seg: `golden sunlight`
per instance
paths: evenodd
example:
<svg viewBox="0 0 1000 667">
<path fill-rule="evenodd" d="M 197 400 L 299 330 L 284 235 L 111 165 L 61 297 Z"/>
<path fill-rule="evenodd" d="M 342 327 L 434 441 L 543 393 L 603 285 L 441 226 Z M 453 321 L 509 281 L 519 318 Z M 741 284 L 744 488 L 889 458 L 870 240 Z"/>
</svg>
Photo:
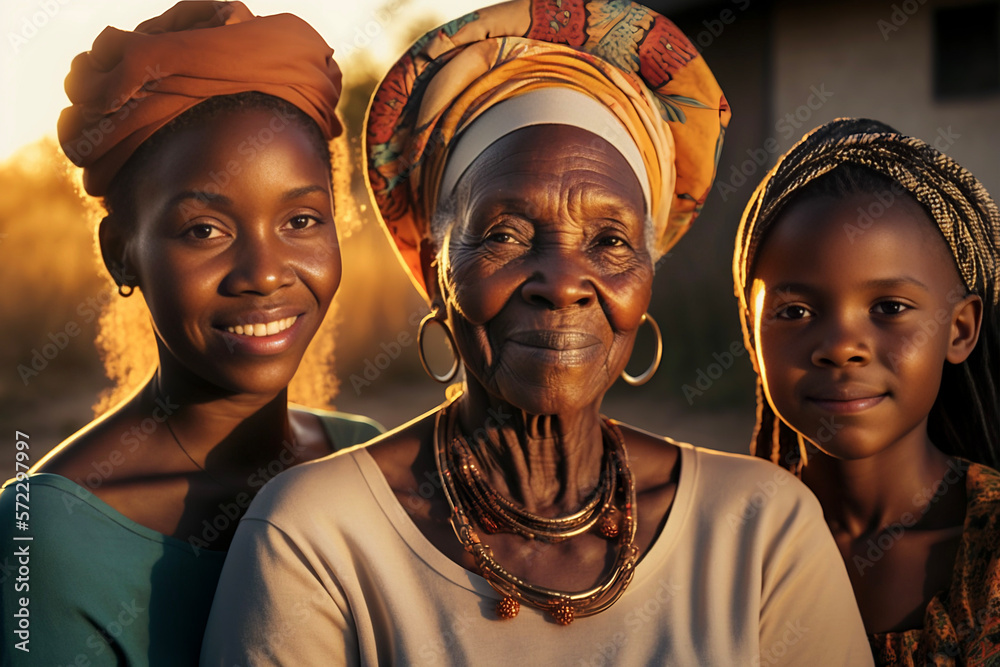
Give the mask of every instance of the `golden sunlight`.
<svg viewBox="0 0 1000 667">
<path fill-rule="evenodd" d="M 60 111 L 68 104 L 63 88 L 63 81 L 73 57 L 89 49 L 93 41 L 107 25 L 130 30 L 141 22 L 166 10 L 174 3 L 170 0 L 122 2 L 111 0 L 88 0 L 85 4 L 69 0 L 7 0 L 0 4 L 0 23 L 4 28 L 4 43 L 0 49 L 0 82 L 5 90 L 14 92 L 14 104 L 4 104 L 0 110 L 0 161 L 9 158 L 20 146 L 54 133 Z M 312 24 L 332 46 L 349 83 L 357 70 L 376 69 L 381 72 L 397 57 L 417 25 L 425 29 L 478 7 L 481 3 L 471 0 L 388 0 L 381 3 L 345 2 L 332 3 L 315 0 L 246 0 L 253 13 L 265 15 L 287 12 L 297 14 Z"/>
</svg>

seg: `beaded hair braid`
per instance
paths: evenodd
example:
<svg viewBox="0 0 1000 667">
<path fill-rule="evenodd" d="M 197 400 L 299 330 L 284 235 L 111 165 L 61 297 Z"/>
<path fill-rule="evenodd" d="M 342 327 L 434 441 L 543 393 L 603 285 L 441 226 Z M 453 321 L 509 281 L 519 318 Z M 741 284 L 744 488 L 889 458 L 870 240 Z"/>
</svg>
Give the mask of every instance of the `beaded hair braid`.
<svg viewBox="0 0 1000 667">
<path fill-rule="evenodd" d="M 882 193 L 886 184 L 902 189 L 925 209 L 948 245 L 967 291 L 983 298 L 984 316 L 978 344 L 968 359 L 960 365 L 946 364 L 939 393 L 928 420 L 929 437 L 943 452 L 997 468 L 1000 464 L 1000 294 L 1000 211 L 986 190 L 970 172 L 925 142 L 901 134 L 883 123 L 866 119 L 839 119 L 813 130 L 787 152 L 756 189 L 744 213 L 737 235 L 733 266 L 736 296 L 739 300 L 744 340 L 757 371 L 757 419 L 750 450 L 798 474 L 807 460 L 806 442 L 776 416 L 765 396 L 754 353 L 753 322 L 749 302 L 754 264 L 761 243 L 789 202 L 819 191 L 837 196 Z"/>
</svg>

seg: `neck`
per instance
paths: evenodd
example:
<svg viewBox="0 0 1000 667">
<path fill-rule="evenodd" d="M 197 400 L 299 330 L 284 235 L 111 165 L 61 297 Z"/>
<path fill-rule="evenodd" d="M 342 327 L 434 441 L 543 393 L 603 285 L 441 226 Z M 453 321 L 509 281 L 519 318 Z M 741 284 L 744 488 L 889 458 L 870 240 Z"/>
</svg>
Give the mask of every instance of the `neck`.
<svg viewBox="0 0 1000 667">
<path fill-rule="evenodd" d="M 590 405 L 585 408 L 548 415 L 530 414 L 488 393 L 472 383 L 467 383 L 467 389 L 456 406 L 460 429 L 486 477 L 499 492 L 525 507 L 528 511 L 546 516 L 570 513 L 580 507 L 581 503 L 600 481 L 604 449 L 599 404 Z"/>
<path fill-rule="evenodd" d="M 923 432 L 922 437 L 913 437 L 910 442 L 899 442 L 872 456 L 855 460 L 841 460 L 819 452 L 811 456 L 801 478 L 819 498 L 831 530 L 836 533 L 845 533 L 854 539 L 876 533 L 893 524 L 920 521 L 929 511 L 934 489 L 940 489 L 943 480 L 961 470 L 960 464 L 936 448 Z"/>
<path fill-rule="evenodd" d="M 172 372 L 169 367 L 161 366 L 139 395 L 141 410 L 158 424 L 165 422 L 164 437 L 171 439 L 198 466 L 223 476 L 245 477 L 246 470 L 256 469 L 259 463 L 273 460 L 279 451 L 296 443 L 288 413 L 287 390 L 283 389 L 275 395 L 233 394 L 192 377 L 188 374 Z"/>
</svg>

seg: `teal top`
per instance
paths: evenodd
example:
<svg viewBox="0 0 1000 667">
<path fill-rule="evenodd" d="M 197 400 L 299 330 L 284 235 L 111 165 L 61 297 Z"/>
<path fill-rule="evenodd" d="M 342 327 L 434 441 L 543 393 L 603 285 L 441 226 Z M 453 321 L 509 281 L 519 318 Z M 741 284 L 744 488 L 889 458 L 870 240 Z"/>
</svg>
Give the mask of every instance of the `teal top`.
<svg viewBox="0 0 1000 667">
<path fill-rule="evenodd" d="M 24 496 L 25 484 L 10 480 L 0 494 L 0 586 L 2 590 L 2 665 L 90 665 L 167 665 L 172 666 L 197 665 L 203 634 L 226 553 L 170 537 L 132 521 L 76 483 L 56 474 L 31 474 L 27 500 Z M 363 417 L 317 411 L 336 450 L 367 441 L 382 432 L 380 425 Z M 15 513 L 17 501 L 29 506 L 29 530 L 15 530 Z"/>
</svg>

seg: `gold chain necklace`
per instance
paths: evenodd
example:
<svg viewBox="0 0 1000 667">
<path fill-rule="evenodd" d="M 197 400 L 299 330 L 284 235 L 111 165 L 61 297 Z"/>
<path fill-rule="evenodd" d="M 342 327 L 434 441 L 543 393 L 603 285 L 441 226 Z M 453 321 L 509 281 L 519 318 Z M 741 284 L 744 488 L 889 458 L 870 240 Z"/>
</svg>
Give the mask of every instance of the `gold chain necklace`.
<svg viewBox="0 0 1000 667">
<path fill-rule="evenodd" d="M 528 539 L 539 539 L 554 543 L 582 534 L 590 530 L 600 521 L 601 534 L 609 540 L 618 536 L 620 519 L 613 504 L 614 489 L 615 451 L 606 451 L 603 460 L 601 481 L 588 496 L 581 508 L 572 514 L 553 518 L 542 517 L 528 512 L 499 493 L 482 475 L 466 439 L 459 434 L 455 434 L 446 453 L 448 460 L 447 468 L 457 474 L 461 483 L 456 483 L 457 497 L 469 508 L 476 522 L 488 534 L 503 532 L 517 534 Z"/>
<path fill-rule="evenodd" d="M 503 526 L 528 539 L 534 539 L 536 527 L 542 539 L 556 541 L 581 534 L 580 525 L 586 524 L 588 529 L 596 523 L 596 517 L 609 514 L 606 507 L 596 512 L 597 502 L 581 524 L 578 518 L 566 523 L 564 517 L 549 519 L 525 513 L 498 514 L 496 505 L 488 500 L 491 494 L 481 488 L 471 490 L 470 478 L 469 461 L 456 461 L 455 452 L 468 451 L 468 446 L 457 432 L 457 422 L 453 413 L 454 401 L 440 410 L 436 417 L 434 438 L 438 471 L 450 510 L 453 529 L 466 551 L 472 555 L 483 578 L 502 596 L 497 605 L 497 616 L 504 619 L 516 617 L 522 602 L 547 612 L 559 625 L 568 625 L 577 617 L 594 615 L 610 607 L 624 592 L 633 577 L 639 550 L 635 546 L 635 483 L 628 463 L 622 433 L 608 420 L 602 417 L 602 433 L 605 445 L 605 476 L 593 495 L 611 495 L 607 505 L 612 507 L 617 502 L 614 531 L 602 529 L 602 534 L 610 539 L 617 538 L 617 552 L 613 566 L 602 582 L 591 589 L 577 593 L 569 593 L 530 584 L 509 572 L 495 560 L 491 548 L 481 540 L 470 519 L 470 512 L 478 523 L 483 515 L 489 516 L 498 530 Z M 468 513 L 463 503 L 472 503 Z M 516 506 L 504 499 L 511 508 Z"/>
<path fill-rule="evenodd" d="M 197 462 L 190 454 L 183 445 L 170 424 L 169 417 L 162 422 L 166 425 L 168 431 L 179 448 L 195 467 L 210 478 L 213 482 L 225 488 L 230 488 L 223 483 L 211 473 L 202 465 Z"/>
<path fill-rule="evenodd" d="M 163 422 L 166 426 L 169 433 L 174 441 L 182 452 L 191 462 L 194 466 L 210 478 L 212 481 L 226 489 L 231 487 L 221 481 L 213 474 L 195 460 L 184 446 L 171 426 L 169 418 L 165 418 Z M 298 449 L 298 440 L 294 433 L 294 428 L 292 428 L 292 438 L 291 443 L 293 448 Z"/>
</svg>

